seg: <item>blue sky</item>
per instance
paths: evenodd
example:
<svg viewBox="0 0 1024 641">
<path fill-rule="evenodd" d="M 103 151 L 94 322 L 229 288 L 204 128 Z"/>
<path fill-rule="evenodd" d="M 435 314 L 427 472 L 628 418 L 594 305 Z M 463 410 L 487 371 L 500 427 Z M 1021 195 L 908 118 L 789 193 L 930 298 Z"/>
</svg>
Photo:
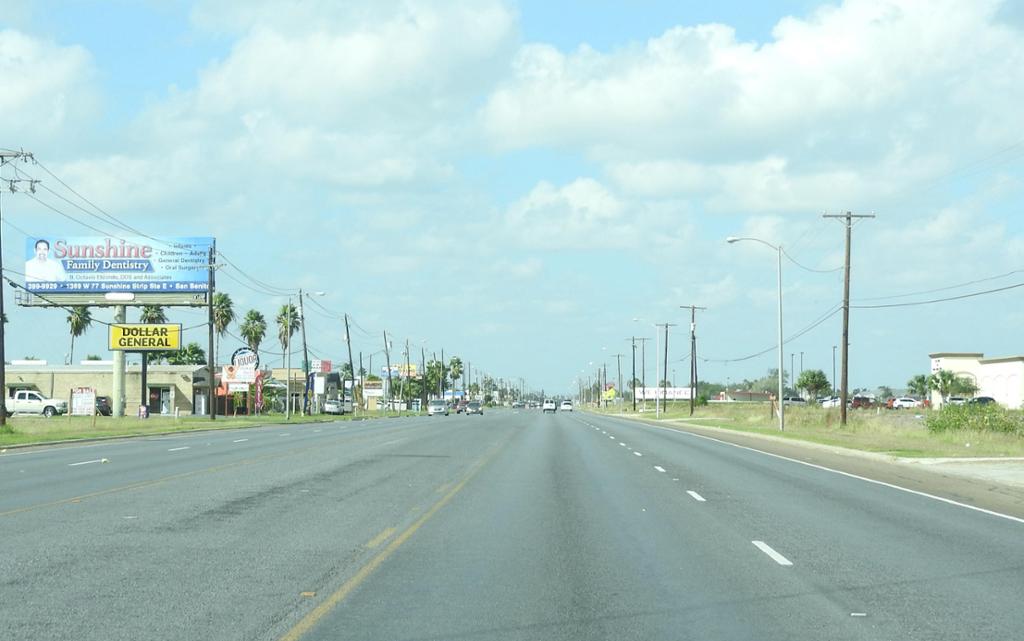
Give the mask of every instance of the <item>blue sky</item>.
<svg viewBox="0 0 1024 641">
<path fill-rule="evenodd" d="M 876 213 L 854 229 L 852 296 L 857 304 L 917 301 L 1024 283 L 1024 224 L 1020 215 L 1023 147 L 1018 108 L 1024 93 L 1024 22 L 1018 2 L 855 0 L 844 2 L 347 2 L 15 2 L 0 16 L 1 148 L 25 148 L 77 192 L 129 224 L 159 236 L 216 236 L 219 247 L 241 270 L 225 266 L 218 281 L 239 309 L 274 314 L 285 290 L 324 291 L 307 318 L 309 342 L 318 356 L 343 360 L 342 312 L 358 320 L 352 346 L 366 356 L 381 349 L 382 332 L 432 352 L 455 353 L 492 376 L 519 379 L 560 394 L 629 347 L 629 336 L 654 337 L 652 323 L 674 322 L 668 366 L 685 376 L 688 353 L 686 303 L 708 306 L 698 319 L 700 377 L 721 382 L 761 377 L 775 364 L 776 352 L 740 361 L 775 344 L 775 255 L 762 245 L 724 243 L 728 235 L 752 236 L 783 245 L 797 263 L 784 264 L 785 334 L 796 335 L 836 306 L 841 296 L 842 230 L 821 213 Z M 994 355 L 1021 354 L 1019 290 L 939 304 L 853 311 L 851 330 L 851 382 L 857 387 L 902 386 L 910 376 L 927 371 L 929 351 L 978 351 Z M 27 234 L 91 235 L 85 214 L 58 198 L 72 195 L 50 178 L 37 198 L 72 217 L 65 218 L 22 194 L 4 194 L 4 265 L 18 265 Z M 13 308 L 9 296 L 8 354 L 63 362 L 70 343 L 63 311 Z M 831 375 L 833 346 L 841 339 L 838 313 L 788 343 L 784 351 Z M 98 324 L 76 343 L 76 359 L 105 351 L 105 330 Z M 877 301 L 869 299 L 938 289 L 1005 274 L 998 278 L 938 292 Z M 171 314 L 189 327 L 203 321 L 196 309 Z"/>
</svg>

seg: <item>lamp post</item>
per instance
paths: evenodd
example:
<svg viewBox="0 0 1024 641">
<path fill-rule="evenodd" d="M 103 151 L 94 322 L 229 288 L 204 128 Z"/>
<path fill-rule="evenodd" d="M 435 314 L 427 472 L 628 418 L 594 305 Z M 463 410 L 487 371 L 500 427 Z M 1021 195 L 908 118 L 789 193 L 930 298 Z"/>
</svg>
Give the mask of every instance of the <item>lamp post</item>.
<svg viewBox="0 0 1024 641">
<path fill-rule="evenodd" d="M 742 241 L 751 241 L 760 243 L 767 246 L 776 251 L 777 255 L 778 314 L 777 324 L 778 336 L 778 401 L 779 405 L 778 414 L 780 431 L 784 431 L 785 423 L 783 397 L 784 384 L 783 379 L 783 349 L 784 345 L 783 332 L 783 301 L 782 278 L 782 248 L 781 244 L 777 246 L 757 238 L 747 237 L 728 237 L 726 242 L 731 243 Z"/>
</svg>

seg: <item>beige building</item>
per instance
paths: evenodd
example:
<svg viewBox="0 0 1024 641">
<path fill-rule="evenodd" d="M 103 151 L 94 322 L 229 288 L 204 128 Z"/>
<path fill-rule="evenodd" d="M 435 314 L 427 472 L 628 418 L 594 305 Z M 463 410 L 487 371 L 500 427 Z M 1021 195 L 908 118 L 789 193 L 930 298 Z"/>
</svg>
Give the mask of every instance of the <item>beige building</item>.
<svg viewBox="0 0 1024 641">
<path fill-rule="evenodd" d="M 971 380 L 979 387 L 975 396 L 986 396 L 994 398 L 999 404 L 1007 408 L 1018 409 L 1024 406 L 1024 356 L 1015 356 L 992 358 L 984 358 L 984 353 L 937 353 L 929 355 L 931 359 L 931 372 L 935 373 L 941 370 L 948 370 L 959 376 L 965 377 Z M 932 392 L 931 399 L 934 408 L 942 405 L 941 396 L 936 392 Z"/>
<path fill-rule="evenodd" d="M 78 387 L 90 387 L 96 389 L 96 395 L 111 398 L 112 405 L 113 383 L 112 365 L 108 362 L 97 362 L 96 364 L 64 365 L 58 366 L 43 364 L 11 364 L 6 366 L 7 398 L 11 397 L 16 390 L 25 389 L 36 390 L 49 398 L 68 399 L 70 408 L 71 389 Z M 180 414 L 204 413 L 206 405 L 206 368 L 201 366 L 149 365 L 147 369 L 147 392 L 150 415 L 174 414 L 176 409 Z M 125 415 L 136 416 L 142 400 L 141 364 L 126 366 L 125 403 Z"/>
</svg>

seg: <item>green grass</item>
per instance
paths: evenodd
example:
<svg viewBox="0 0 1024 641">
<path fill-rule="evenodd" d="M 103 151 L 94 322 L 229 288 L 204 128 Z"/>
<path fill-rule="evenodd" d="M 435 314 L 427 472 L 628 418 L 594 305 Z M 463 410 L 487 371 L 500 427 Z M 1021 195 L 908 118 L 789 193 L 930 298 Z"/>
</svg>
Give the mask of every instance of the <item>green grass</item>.
<svg viewBox="0 0 1024 641">
<path fill-rule="evenodd" d="M 673 421 L 685 420 L 694 424 L 752 433 L 758 433 L 903 457 L 933 457 L 1024 456 L 1024 439 L 1008 434 L 970 430 L 953 430 L 938 434 L 929 433 L 924 419 L 915 417 L 920 411 L 898 410 L 848 410 L 848 424 L 844 427 L 839 424 L 839 409 L 825 409 L 815 406 L 786 408 L 786 431 L 778 432 L 777 417 L 770 416 L 767 404 L 714 404 L 696 409 L 694 416 L 690 417 L 688 404 L 670 405 L 668 412 L 661 415 L 661 420 Z M 601 413 L 618 414 L 617 408 L 609 408 Z M 655 413 L 651 411 L 642 414 L 645 418 L 654 419 Z M 647 406 L 653 411 L 653 403 Z"/>
<path fill-rule="evenodd" d="M 173 432 L 216 429 L 232 429 L 277 424 L 291 424 L 318 423 L 357 418 L 381 418 L 386 415 L 381 412 L 362 412 L 357 416 L 348 415 L 340 416 L 329 415 L 293 416 L 288 422 L 282 414 L 231 417 L 219 416 L 212 421 L 207 417 L 188 416 L 176 419 L 172 417 L 156 416 L 146 419 L 131 417 L 116 418 L 110 417 L 93 417 L 61 416 L 49 418 L 30 416 L 18 416 L 7 418 L 7 430 L 0 430 L 0 447 L 69 440 L 146 435 Z M 398 412 L 389 412 L 387 416 L 398 416 Z M 414 413 L 404 412 L 405 417 Z"/>
</svg>

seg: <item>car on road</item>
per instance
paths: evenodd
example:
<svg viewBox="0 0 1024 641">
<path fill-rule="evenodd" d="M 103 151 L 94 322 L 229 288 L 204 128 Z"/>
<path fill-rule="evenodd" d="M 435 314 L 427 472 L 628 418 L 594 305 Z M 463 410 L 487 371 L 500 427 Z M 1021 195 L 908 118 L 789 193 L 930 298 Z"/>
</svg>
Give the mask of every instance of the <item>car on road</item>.
<svg viewBox="0 0 1024 641">
<path fill-rule="evenodd" d="M 464 400 L 460 400 L 455 404 L 456 414 L 465 412 L 469 401 Z"/>
<path fill-rule="evenodd" d="M 516 401 L 511 404 L 512 409 L 521 409 L 525 408 L 525 403 L 524 403 L 520 401 Z"/>
<path fill-rule="evenodd" d="M 483 415 L 483 403 L 476 401 L 471 401 L 466 405 L 465 412 L 468 415 L 472 414 L 476 414 Z"/>
<path fill-rule="evenodd" d="M 912 409 L 921 407 L 921 402 L 918 400 L 911 397 L 898 397 L 893 400 L 892 409 Z"/>
<path fill-rule="evenodd" d="M 444 400 L 438 399 L 433 399 L 428 402 L 427 409 L 427 414 L 431 416 L 438 414 L 443 414 L 448 417 L 449 413 L 449 406 Z"/>
<path fill-rule="evenodd" d="M 555 401 L 551 399 L 546 399 L 543 401 L 542 410 L 544 413 L 549 412 L 549 411 L 553 413 L 557 411 L 557 407 Z"/>
<path fill-rule="evenodd" d="M 569 412 L 573 411 L 573 405 L 571 401 L 566 400 L 561 403 L 560 408 L 561 411 L 569 411 Z"/>
</svg>

